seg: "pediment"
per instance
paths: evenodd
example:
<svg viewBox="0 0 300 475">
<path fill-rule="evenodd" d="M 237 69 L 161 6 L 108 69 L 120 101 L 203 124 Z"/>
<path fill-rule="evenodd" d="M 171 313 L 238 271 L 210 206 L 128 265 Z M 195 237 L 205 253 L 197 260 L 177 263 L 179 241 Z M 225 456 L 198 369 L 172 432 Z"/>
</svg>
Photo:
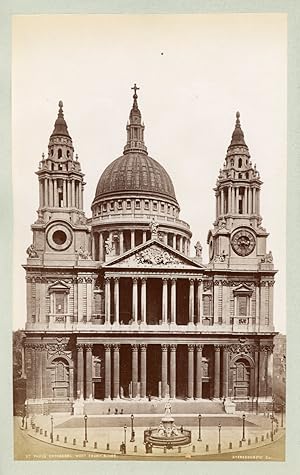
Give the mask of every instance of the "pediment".
<svg viewBox="0 0 300 475">
<path fill-rule="evenodd" d="M 68 291 L 70 290 L 70 286 L 65 283 L 66 282 L 60 281 L 56 281 L 48 287 L 48 290 L 49 292 L 54 291 Z"/>
<path fill-rule="evenodd" d="M 106 268 L 116 267 L 129 268 L 160 268 L 183 269 L 195 269 L 204 268 L 204 266 L 196 262 L 177 251 L 171 247 L 157 240 L 151 240 L 134 248 L 120 256 L 114 258 L 103 266 Z"/>
<path fill-rule="evenodd" d="M 248 286 L 249 285 L 244 284 L 240 284 L 237 288 L 234 289 L 234 293 L 245 294 L 253 293 L 253 289 Z"/>
</svg>

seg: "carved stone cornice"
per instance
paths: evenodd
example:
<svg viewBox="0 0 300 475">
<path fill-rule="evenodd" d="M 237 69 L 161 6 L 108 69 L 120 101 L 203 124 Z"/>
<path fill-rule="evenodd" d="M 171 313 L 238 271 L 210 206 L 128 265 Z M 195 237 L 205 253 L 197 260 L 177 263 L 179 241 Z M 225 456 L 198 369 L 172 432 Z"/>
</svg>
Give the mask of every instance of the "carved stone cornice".
<svg viewBox="0 0 300 475">
<path fill-rule="evenodd" d="M 249 354 L 254 353 L 257 348 L 257 345 L 255 344 L 246 344 L 236 343 L 238 344 L 233 344 L 228 346 L 228 351 L 232 354 Z"/>
</svg>

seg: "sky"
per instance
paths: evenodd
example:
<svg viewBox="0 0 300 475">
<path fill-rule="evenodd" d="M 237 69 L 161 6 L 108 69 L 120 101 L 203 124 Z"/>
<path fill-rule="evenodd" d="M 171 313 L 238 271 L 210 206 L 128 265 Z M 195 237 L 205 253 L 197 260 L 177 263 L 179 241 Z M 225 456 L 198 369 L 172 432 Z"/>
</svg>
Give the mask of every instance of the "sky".
<svg viewBox="0 0 300 475">
<path fill-rule="evenodd" d="M 145 141 L 149 154 L 165 167 L 172 179 L 181 209 L 180 218 L 188 222 L 193 233 L 191 250 L 198 239 L 203 245 L 204 264 L 208 259 L 206 239 L 215 217 L 215 199 L 213 189 L 234 129 L 236 110 L 240 111 L 242 127 L 252 160 L 257 166 L 263 182 L 261 194 L 261 211 L 264 226 L 270 234 L 266 248 L 273 253 L 275 268 L 279 270 L 274 289 L 274 318 L 276 331 L 285 332 L 286 201 L 287 135 L 287 27 L 285 14 L 226 14 L 158 15 L 54 15 L 14 16 L 13 21 L 12 56 L 12 119 L 14 239 L 14 298 L 13 329 L 23 328 L 26 320 L 25 289 L 25 270 L 20 266 L 26 262 L 26 249 L 32 241 L 30 226 L 37 218 L 38 198 L 38 182 L 36 172 L 43 153 L 47 154 L 48 141 L 57 115 L 59 100 L 63 100 L 65 117 L 85 178 L 84 206 L 87 217 L 91 216 L 90 208 L 99 178 L 107 165 L 121 154 L 126 141 L 126 124 L 132 103 L 132 87 L 135 82 L 140 87 L 138 102 L 145 125 Z"/>
</svg>

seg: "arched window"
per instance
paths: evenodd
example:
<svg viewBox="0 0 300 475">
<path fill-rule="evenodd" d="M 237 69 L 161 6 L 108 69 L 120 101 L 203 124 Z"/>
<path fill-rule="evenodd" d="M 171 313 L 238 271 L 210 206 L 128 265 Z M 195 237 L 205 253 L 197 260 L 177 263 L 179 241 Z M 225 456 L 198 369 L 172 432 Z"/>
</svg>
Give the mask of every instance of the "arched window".
<svg viewBox="0 0 300 475">
<path fill-rule="evenodd" d="M 242 166 L 242 160 L 243 159 L 239 158 L 238 163 L 238 167 L 241 168 Z"/>
<path fill-rule="evenodd" d="M 58 152 L 58 158 L 61 158 L 62 156 L 62 151 L 59 147 Z"/>
</svg>

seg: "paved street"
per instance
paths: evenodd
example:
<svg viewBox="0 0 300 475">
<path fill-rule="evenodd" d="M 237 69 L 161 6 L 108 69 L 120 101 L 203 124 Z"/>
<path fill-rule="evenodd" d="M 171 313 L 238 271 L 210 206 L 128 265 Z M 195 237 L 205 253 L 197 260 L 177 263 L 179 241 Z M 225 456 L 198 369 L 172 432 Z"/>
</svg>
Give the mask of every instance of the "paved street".
<svg viewBox="0 0 300 475">
<path fill-rule="evenodd" d="M 217 454 L 218 440 L 218 432 L 215 425 L 215 416 L 209 417 L 211 424 L 207 421 L 202 428 L 202 441 L 198 443 L 198 427 L 192 426 L 185 426 L 192 431 L 192 446 L 182 447 L 180 455 L 175 448 L 165 454 L 162 449 L 154 449 L 152 454 L 145 454 L 145 448 L 143 442 L 143 432 L 146 427 L 135 426 L 135 441 L 130 443 L 130 424 L 126 431 L 127 455 L 120 455 L 120 444 L 124 439 L 124 426 L 112 427 L 118 418 L 113 416 L 101 418 L 89 417 L 89 425 L 94 418 L 94 427 L 88 426 L 88 443 L 83 448 L 84 430 L 81 418 L 66 416 L 55 416 L 60 419 L 59 423 L 54 424 L 54 444 L 50 444 L 50 418 L 46 416 L 40 416 L 36 421 L 42 429 L 42 434 L 36 432 L 28 427 L 27 431 L 20 429 L 20 418 L 15 418 L 15 460 L 75 459 L 107 459 L 111 458 L 144 460 L 146 459 L 175 460 L 179 459 L 204 460 L 243 460 L 242 455 L 248 456 L 250 460 L 284 460 L 284 437 L 270 445 L 270 440 L 267 436 L 269 427 L 269 420 L 258 415 L 257 425 L 250 421 L 246 427 L 246 440 L 240 449 L 239 445 L 242 433 L 240 424 L 232 419 L 239 421 L 240 417 L 220 416 L 222 423 L 221 441 L 222 445 L 222 454 Z M 105 426 L 97 424 L 102 419 L 107 421 Z M 141 416 L 140 422 L 144 423 L 148 419 Z M 248 439 L 251 439 L 252 448 L 248 446 Z M 232 442 L 232 449 L 229 450 L 229 442 Z M 76 446 L 72 445 L 74 437 L 76 441 Z M 260 440 L 264 433 L 264 441 Z M 93 448 L 96 441 L 97 449 Z M 231 421 L 236 425 L 230 426 Z M 258 443 L 254 444 L 257 436 Z M 47 436 L 43 433 L 47 429 Z M 108 432 L 107 426 L 111 426 Z M 262 443 L 267 445 L 261 447 Z"/>
</svg>

